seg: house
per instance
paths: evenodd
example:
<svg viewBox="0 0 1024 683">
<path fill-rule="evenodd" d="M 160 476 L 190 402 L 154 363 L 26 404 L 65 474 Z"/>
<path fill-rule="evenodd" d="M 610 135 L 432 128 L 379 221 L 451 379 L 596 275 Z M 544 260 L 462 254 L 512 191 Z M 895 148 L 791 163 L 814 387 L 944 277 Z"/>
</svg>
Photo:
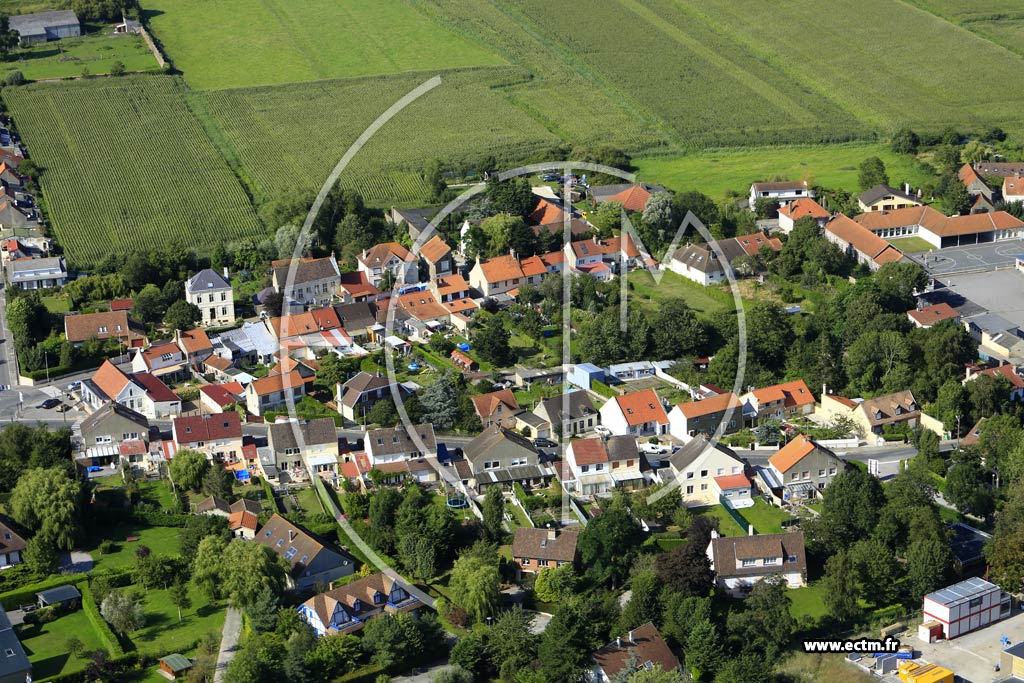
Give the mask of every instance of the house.
<svg viewBox="0 0 1024 683">
<path fill-rule="evenodd" d="M 171 680 L 183 675 L 192 668 L 193 664 L 192 660 L 179 653 L 173 653 L 160 658 L 158 661 L 160 673 L 165 677 Z"/>
<path fill-rule="evenodd" d="M 780 576 L 789 588 L 797 588 L 807 585 L 807 568 L 803 531 L 773 534 L 722 537 L 712 530 L 712 537 L 707 549 L 707 554 L 718 585 L 735 597 L 742 597 L 758 582 L 770 576 Z"/>
<path fill-rule="evenodd" d="M 4 652 L 4 656 L 0 661 L 0 683 L 24 683 L 31 680 L 32 666 L 18 638 L 4 609 L 0 608 L 0 651 Z"/>
<path fill-rule="evenodd" d="M 707 245 L 694 243 L 680 248 L 673 254 L 668 264 L 668 269 L 677 274 L 705 286 L 725 281 L 727 277 L 726 268 L 717 252 Z"/>
<path fill-rule="evenodd" d="M 947 523 L 949 531 L 950 547 L 953 557 L 953 567 L 956 574 L 962 577 L 985 574 L 989 565 L 984 554 L 984 548 L 991 541 L 992 535 L 976 528 L 960 522 Z"/>
<path fill-rule="evenodd" d="M 270 375 L 253 381 L 245 388 L 245 404 L 248 411 L 251 415 L 261 416 L 267 411 L 274 410 L 286 404 L 289 398 L 297 403 L 306 393 L 306 381 L 297 370 L 289 373 Z"/>
<path fill-rule="evenodd" d="M 717 476 L 713 479 L 714 489 L 718 493 L 718 498 L 725 507 L 735 509 L 750 507 L 754 505 L 754 492 L 752 483 L 745 473 Z"/>
<path fill-rule="evenodd" d="M 199 369 L 204 361 L 213 354 L 213 346 L 205 330 L 197 328 L 190 330 L 175 330 L 175 342 L 184 355 L 186 363 L 195 369 Z"/>
<path fill-rule="evenodd" d="M 7 267 L 8 280 L 11 285 L 23 290 L 54 288 L 62 287 L 66 284 L 68 277 L 67 269 L 63 257 L 58 256 L 39 258 L 19 259 L 10 262 Z"/>
<path fill-rule="evenodd" d="M 1003 201 L 1008 202 L 1024 202 L 1024 180 L 1022 180 L 1020 172 L 1011 176 L 1007 176 L 1003 178 L 1002 193 Z"/>
<path fill-rule="evenodd" d="M 964 327 L 979 344 L 979 352 L 982 356 L 1004 361 L 1017 362 L 1024 358 L 1024 339 L 1022 339 L 1020 330 L 1015 324 L 996 314 L 989 313 L 970 317 L 963 320 Z"/>
<path fill-rule="evenodd" d="M 769 458 L 769 469 L 782 490 L 781 499 L 787 500 L 815 498 L 818 491 L 825 489 L 834 479 L 836 475 L 844 471 L 846 464 L 831 451 L 821 446 L 808 436 L 801 434 L 795 437 Z"/>
<path fill-rule="evenodd" d="M 753 426 L 765 419 L 781 420 L 812 413 L 815 405 L 814 397 L 802 379 L 752 390 L 739 397 L 743 405 L 743 416 Z"/>
<path fill-rule="evenodd" d="M 907 312 L 908 319 L 918 328 L 929 328 L 934 325 L 946 320 L 952 320 L 958 323 L 960 322 L 960 314 L 947 303 L 943 302 L 933 305 L 920 307 Z"/>
<path fill-rule="evenodd" d="M 538 286 L 546 276 L 561 274 L 565 266 L 565 255 L 563 251 L 558 250 L 529 257 L 521 260 L 520 264 L 524 277 L 524 284 Z"/>
<path fill-rule="evenodd" d="M 337 384 L 335 398 L 339 411 L 347 420 L 360 421 L 378 400 L 391 400 L 393 395 L 393 389 L 402 391 L 401 386 L 394 383 L 386 377 L 379 373 L 360 372 L 342 384 Z"/>
<path fill-rule="evenodd" d="M 873 271 L 888 263 L 900 262 L 904 257 L 901 251 L 887 242 L 875 233 L 843 214 L 838 214 L 824 226 L 824 237 L 858 262 L 867 266 Z"/>
<path fill-rule="evenodd" d="M 539 464 L 539 452 L 530 440 L 512 431 L 493 424 L 464 447 L 465 458 L 470 464 L 473 481 L 478 492 L 491 485 L 499 485 L 508 490 L 517 482 L 527 489 L 547 486 L 554 474 L 553 470 Z"/>
<path fill-rule="evenodd" d="M 318 584 L 325 584 L 354 573 L 356 562 L 351 556 L 316 537 L 309 532 L 275 513 L 260 530 L 256 537 L 256 541 L 269 548 L 289 565 L 287 580 L 288 588 L 302 591 L 312 588 Z"/>
<path fill-rule="evenodd" d="M 230 516 L 231 512 L 230 504 L 225 500 L 216 496 L 209 496 L 198 503 L 195 507 L 195 514 L 218 516 L 226 518 Z"/>
<path fill-rule="evenodd" d="M 632 664 L 642 669 L 651 669 L 658 665 L 664 672 L 680 672 L 682 668 L 679 660 L 671 650 L 655 626 L 648 622 L 617 638 L 612 642 L 593 653 L 594 663 L 589 680 L 599 683 L 609 683 L 613 680 L 621 680 L 622 672 Z"/>
<path fill-rule="evenodd" d="M 299 478 L 306 472 L 315 473 L 322 477 L 333 479 L 338 468 L 339 456 L 338 437 L 333 419 L 325 417 L 303 422 L 292 419 L 271 424 L 268 431 L 268 445 L 279 473 L 290 471 L 293 478 Z"/>
<path fill-rule="evenodd" d="M 360 302 L 375 301 L 381 298 L 381 292 L 378 288 L 371 284 L 365 272 L 357 271 L 352 271 L 340 274 L 339 284 L 337 295 L 341 302 L 346 304 Z"/>
<path fill-rule="evenodd" d="M 128 443 L 141 443 L 143 448 L 134 450 L 148 451 L 150 427 L 147 417 L 116 402 L 108 402 L 81 421 L 78 428 L 80 439 L 74 457 L 82 466 L 103 465 L 119 461 L 121 446 Z M 142 459 L 140 455 L 127 460 L 136 462 Z"/>
<path fill-rule="evenodd" d="M 973 165 L 974 170 L 980 174 L 986 176 L 998 176 L 1002 177 L 1015 175 L 1019 173 L 1024 173 L 1024 162 L 996 162 L 995 161 L 977 161 Z"/>
<path fill-rule="evenodd" d="M 181 411 L 181 400 L 168 387 L 155 377 L 147 373 L 138 373 L 126 374 L 107 359 L 91 378 L 82 381 L 80 390 L 82 401 L 90 411 L 96 411 L 108 402 L 116 402 L 151 419 L 179 415 Z"/>
<path fill-rule="evenodd" d="M 82 593 L 73 585 L 67 584 L 50 589 L 42 591 L 36 593 L 37 603 L 38 607 L 42 608 L 50 606 L 60 606 L 66 608 L 74 608 L 81 604 Z"/>
<path fill-rule="evenodd" d="M 669 426 L 669 433 L 683 442 L 698 434 L 713 435 L 721 428 L 721 434 L 728 434 L 739 430 L 743 424 L 743 404 L 737 396 L 730 391 L 697 401 L 677 404 L 668 414 Z"/>
<path fill-rule="evenodd" d="M 524 275 L 518 260 L 512 254 L 488 259 L 481 259 L 474 265 L 469 274 L 469 284 L 485 297 L 491 297 L 508 292 L 523 285 Z"/>
<path fill-rule="evenodd" d="M 229 514 L 228 521 L 228 527 L 233 538 L 240 538 L 246 540 L 254 540 L 258 527 L 258 517 L 256 513 L 248 510 L 238 510 Z"/>
<path fill-rule="evenodd" d="M 421 607 L 420 601 L 402 584 L 384 573 L 375 573 L 350 583 L 336 587 L 332 586 L 328 591 L 318 594 L 302 603 L 297 610 L 303 620 L 312 627 L 318 637 L 343 633 L 352 633 L 362 629 L 366 622 L 381 615 L 415 611 Z"/>
<path fill-rule="evenodd" d="M 788 235 L 792 230 L 794 223 L 802 218 L 811 217 L 818 223 L 819 227 L 824 227 L 825 223 L 831 218 L 831 214 L 813 199 L 809 198 L 803 198 L 791 202 L 779 209 L 778 213 L 779 229 Z"/>
<path fill-rule="evenodd" d="M 547 529 L 523 527 L 518 527 L 515 531 L 511 552 L 512 562 L 517 566 L 517 574 L 536 573 L 545 568 L 553 568 L 575 563 L 577 551 L 578 531 L 571 529 L 560 530 L 553 528 Z"/>
<path fill-rule="evenodd" d="M 437 445 L 432 423 L 413 425 L 411 431 L 402 424 L 397 425 L 393 428 L 387 428 L 368 430 L 364 438 L 364 448 L 371 465 L 376 465 L 419 458 L 428 455 L 432 456 L 437 454 Z"/>
<path fill-rule="evenodd" d="M 172 437 L 177 449 L 188 449 L 204 453 L 209 461 L 234 463 L 240 459 L 242 447 L 242 428 L 239 414 L 233 410 L 214 415 L 197 415 L 175 418 L 172 422 Z"/>
<path fill-rule="evenodd" d="M 26 46 L 71 37 L 79 37 L 81 33 L 80 25 L 75 12 L 68 10 L 61 10 L 11 16 L 9 20 L 9 29 L 18 33 L 21 45 Z"/>
<path fill-rule="evenodd" d="M 969 163 L 965 163 L 958 171 L 958 177 L 969 193 L 973 197 L 983 197 L 990 202 L 992 201 L 992 190 Z"/>
<path fill-rule="evenodd" d="M 629 212 L 642 211 L 650 195 L 657 194 L 663 194 L 668 192 L 664 187 L 645 183 L 621 183 L 605 185 L 594 185 L 587 189 L 594 204 L 601 204 L 607 201 L 612 201 L 622 204 Z"/>
<path fill-rule="evenodd" d="M 24 561 L 22 555 L 26 547 L 25 540 L 0 518 L 0 570 L 7 568 L 14 565 L 20 564 Z"/>
<path fill-rule="evenodd" d="M 184 354 L 174 341 L 166 341 L 157 343 L 145 348 L 138 348 L 132 358 L 132 363 L 131 367 L 133 372 L 147 372 L 164 381 L 173 382 L 183 380 L 189 377 Z"/>
<path fill-rule="evenodd" d="M 921 417 L 921 409 L 910 390 L 906 390 L 862 401 L 854 411 L 851 416 L 865 434 L 881 434 L 884 426 L 896 426 L 901 425 L 911 429 L 919 424 Z"/>
<path fill-rule="evenodd" d="M 405 247 L 395 242 L 388 242 L 375 245 L 357 255 L 358 270 L 366 275 L 368 280 L 373 287 L 388 289 L 416 283 L 418 279 L 418 271 L 417 260 Z M 385 282 L 385 273 L 390 273 L 389 282 Z"/>
<path fill-rule="evenodd" d="M 668 417 L 654 389 L 646 389 L 641 391 L 610 398 L 600 409 L 601 424 L 608 428 L 612 434 L 622 435 L 629 434 L 635 437 L 663 435 L 668 431 Z"/>
<path fill-rule="evenodd" d="M 636 440 L 632 435 L 606 437 L 598 437 L 570 441 L 566 453 L 566 460 L 573 478 L 577 483 L 574 489 L 583 496 L 590 496 L 610 493 L 615 488 L 631 489 L 642 488 L 645 484 L 643 471 L 645 464 L 638 450 Z"/>
<path fill-rule="evenodd" d="M 570 272 L 590 275 L 599 281 L 605 281 L 611 279 L 614 275 L 613 269 L 606 261 L 606 248 L 597 240 L 591 239 L 568 242 L 563 248 L 564 258 Z"/>
<path fill-rule="evenodd" d="M 1011 596 L 1003 591 L 998 586 L 980 578 L 970 578 L 948 587 L 926 594 L 923 598 L 922 614 L 923 626 L 929 622 L 936 622 L 940 627 L 937 638 L 952 639 L 987 626 L 1009 616 L 1011 612 Z"/>
<path fill-rule="evenodd" d="M 76 347 L 91 339 L 102 341 L 113 339 L 127 348 L 142 348 L 148 341 L 141 325 L 129 320 L 127 311 L 111 311 L 64 316 L 65 338 Z"/>
<path fill-rule="evenodd" d="M 400 209 L 392 207 L 387 215 L 388 220 L 392 223 L 397 226 L 405 225 L 411 240 L 415 243 L 423 232 L 429 228 L 431 219 L 437 214 L 438 209 L 434 208 L 404 209 Z"/>
<path fill-rule="evenodd" d="M 428 279 L 432 281 L 455 273 L 455 262 L 451 247 L 438 235 L 436 235 L 420 247 L 419 252 L 420 260 L 425 266 L 428 275 Z"/>
<path fill-rule="evenodd" d="M 272 287 L 282 295 L 286 303 L 296 303 L 300 305 L 319 306 L 329 305 L 340 284 L 340 272 L 335 256 L 320 258 L 307 258 L 292 260 L 274 261 L 272 273 Z"/>
<path fill-rule="evenodd" d="M 997 683 L 1018 683 L 1022 680 L 1018 674 L 1024 673 L 1024 642 L 1020 642 L 1006 647 L 1000 652 L 999 666 L 1001 671 L 1007 672 L 1007 677 L 998 680 Z"/>
<path fill-rule="evenodd" d="M 1010 363 L 1002 363 L 990 368 L 975 370 L 968 366 L 965 377 L 962 381 L 962 384 L 972 381 L 983 375 L 987 375 L 993 377 L 1004 377 L 1009 383 L 1011 388 L 1009 399 L 1015 401 L 1024 400 L 1024 377 L 1022 377 L 1024 370 Z"/>
<path fill-rule="evenodd" d="M 235 319 L 233 289 L 227 278 L 227 271 L 225 267 L 223 276 L 212 269 L 201 270 L 186 281 L 185 286 L 186 301 L 198 307 L 201 313 L 200 326 L 224 326 L 232 324 Z"/>
<path fill-rule="evenodd" d="M 456 349 L 451 352 L 450 357 L 453 363 L 459 367 L 463 372 L 473 372 L 479 369 L 479 363 L 458 349 Z"/>
<path fill-rule="evenodd" d="M 923 205 L 919 198 L 910 193 L 909 184 L 906 184 L 903 191 L 895 189 L 886 184 L 880 184 L 863 192 L 857 197 L 859 209 L 863 213 L 875 211 L 890 211 Z"/>
<path fill-rule="evenodd" d="M 600 421 L 600 415 L 595 408 L 588 392 L 584 391 L 571 391 L 559 395 L 541 400 L 532 413 L 545 422 L 553 433 L 566 437 L 573 437 L 592 430 Z"/>
<path fill-rule="evenodd" d="M 567 382 L 577 387 L 588 390 L 591 389 L 595 382 L 599 382 L 604 383 L 606 379 L 605 373 L 603 369 L 591 363 L 578 363 L 570 367 L 568 373 Z"/>
<path fill-rule="evenodd" d="M 264 321 L 254 322 L 244 322 L 241 327 L 222 332 L 210 339 L 215 354 L 230 361 L 233 365 L 254 364 L 269 364 L 279 349 L 279 345 L 268 329 Z"/>
<path fill-rule="evenodd" d="M 743 474 L 745 467 L 743 461 L 738 458 L 732 450 L 718 443 L 712 446 L 706 437 L 697 435 L 681 448 L 672 453 L 668 459 L 668 468 L 663 468 L 658 474 L 663 481 L 671 480 L 678 483 L 683 503 L 687 508 L 713 505 L 719 502 L 718 491 L 715 490 L 713 481 L 716 477 Z"/>
<path fill-rule="evenodd" d="M 806 181 L 784 181 L 782 182 L 756 182 L 751 185 L 749 196 L 749 209 L 755 212 L 758 199 L 772 201 L 781 206 L 795 200 L 815 196 Z"/>
<path fill-rule="evenodd" d="M 497 425 L 511 429 L 516 428 L 516 420 L 515 416 L 521 409 L 512 391 L 508 389 L 503 389 L 471 397 L 477 415 L 480 419 L 482 425 L 485 429 L 493 425 Z"/>
<path fill-rule="evenodd" d="M 245 390 L 239 382 L 230 382 L 222 384 L 214 384 L 204 385 L 199 388 L 201 409 L 215 414 L 224 412 L 228 410 L 232 410 L 234 406 L 241 403 L 244 407 L 244 394 Z"/>
</svg>

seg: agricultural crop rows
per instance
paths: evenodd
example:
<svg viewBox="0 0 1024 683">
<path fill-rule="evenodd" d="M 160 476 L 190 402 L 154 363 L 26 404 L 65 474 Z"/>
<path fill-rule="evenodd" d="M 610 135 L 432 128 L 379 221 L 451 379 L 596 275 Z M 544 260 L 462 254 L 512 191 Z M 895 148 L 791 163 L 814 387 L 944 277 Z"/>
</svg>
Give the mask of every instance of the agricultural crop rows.
<svg viewBox="0 0 1024 683">
<path fill-rule="evenodd" d="M 81 264 L 97 261 L 112 250 L 126 251 L 143 246 L 176 243 L 208 249 L 216 236 L 226 240 L 261 233 L 260 225 L 245 192 L 186 105 L 176 78 L 154 76 L 110 80 L 100 84 L 94 81 L 38 85 L 6 90 L 3 94 L 34 160 L 44 169 L 40 182 L 56 236 L 73 262 Z"/>
<path fill-rule="evenodd" d="M 244 168 L 244 175 L 254 183 L 257 200 L 265 200 L 274 193 L 288 190 L 307 191 L 318 189 L 350 145 L 379 114 L 429 76 L 425 74 L 404 74 L 395 76 L 192 93 L 189 97 L 202 98 L 204 107 Z M 438 159 L 449 162 L 491 154 L 499 158 L 521 157 L 533 150 L 560 142 L 556 137 L 489 87 L 491 82 L 521 77 L 519 69 L 504 68 L 443 72 L 442 85 L 420 98 L 382 128 L 356 155 L 340 181 L 368 188 L 367 202 L 387 204 L 395 193 L 423 197 L 426 187 L 412 180 L 411 174 L 392 171 L 418 171 L 425 159 Z M 371 174 L 384 174 L 370 186 Z"/>
</svg>

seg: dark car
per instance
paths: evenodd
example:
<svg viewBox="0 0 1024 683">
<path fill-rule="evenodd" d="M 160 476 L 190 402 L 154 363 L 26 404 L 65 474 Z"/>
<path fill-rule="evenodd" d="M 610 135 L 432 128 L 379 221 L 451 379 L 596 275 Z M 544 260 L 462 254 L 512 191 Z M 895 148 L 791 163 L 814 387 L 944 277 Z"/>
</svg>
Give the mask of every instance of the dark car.
<svg viewBox="0 0 1024 683">
<path fill-rule="evenodd" d="M 538 447 L 543 448 L 555 448 L 558 446 L 557 442 L 544 438 L 537 438 L 533 440 L 533 444 Z"/>
<path fill-rule="evenodd" d="M 91 473 L 96 472 L 101 472 L 103 468 L 100 466 L 93 465 L 93 466 L 88 466 L 87 471 Z"/>
<path fill-rule="evenodd" d="M 557 174 L 552 174 L 550 173 L 543 176 L 543 180 L 548 182 L 553 181 L 561 181 L 561 176 Z"/>
<path fill-rule="evenodd" d="M 38 407 L 42 409 L 51 409 L 61 403 L 60 399 L 54 398 L 50 398 L 43 401 Z"/>
</svg>

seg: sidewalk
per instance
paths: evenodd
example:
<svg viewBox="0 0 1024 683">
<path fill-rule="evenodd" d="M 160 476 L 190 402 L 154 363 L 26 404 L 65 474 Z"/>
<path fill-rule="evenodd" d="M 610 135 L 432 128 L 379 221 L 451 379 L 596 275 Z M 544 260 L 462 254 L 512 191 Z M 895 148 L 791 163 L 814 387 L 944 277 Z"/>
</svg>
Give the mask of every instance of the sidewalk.
<svg viewBox="0 0 1024 683">
<path fill-rule="evenodd" d="M 228 607 L 222 633 L 222 638 L 214 675 L 214 683 L 221 683 L 227 668 L 237 652 L 242 622 L 242 616 L 240 611 L 233 607 Z"/>
</svg>

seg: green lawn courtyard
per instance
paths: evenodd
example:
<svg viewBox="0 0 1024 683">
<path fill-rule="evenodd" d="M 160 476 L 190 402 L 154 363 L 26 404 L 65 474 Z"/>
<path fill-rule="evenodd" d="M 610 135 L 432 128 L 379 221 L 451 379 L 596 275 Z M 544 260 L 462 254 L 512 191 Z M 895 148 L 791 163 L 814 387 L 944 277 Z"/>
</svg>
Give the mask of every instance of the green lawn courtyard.
<svg viewBox="0 0 1024 683">
<path fill-rule="evenodd" d="M 755 500 L 755 506 L 738 510 L 739 516 L 749 524 L 753 524 L 756 534 L 770 534 L 782 532 L 782 523 L 792 517 L 780 509 L 772 506 L 761 500 Z M 740 525 L 724 506 L 717 505 L 691 509 L 694 514 L 702 514 L 717 518 L 720 522 L 719 532 L 724 536 L 746 535 L 748 531 Z"/>
<path fill-rule="evenodd" d="M 147 71 L 158 71 L 160 67 L 142 37 L 135 35 L 112 35 L 106 27 L 100 31 L 78 38 L 68 38 L 17 50 L 10 61 L 6 61 L 0 69 L 0 78 L 13 70 L 20 70 L 26 79 L 33 80 L 81 77 L 86 69 L 91 76 L 109 74 L 115 62 L 120 62 L 126 72 Z"/>
<path fill-rule="evenodd" d="M 100 638 L 83 610 L 79 609 L 47 624 L 23 625 L 17 627 L 16 632 L 33 666 L 33 675 L 36 680 L 83 669 L 88 661 L 88 654 L 103 647 Z M 82 657 L 71 655 L 67 643 L 74 636 L 83 643 Z"/>
<path fill-rule="evenodd" d="M 104 530 L 104 539 L 113 541 L 115 548 L 114 553 L 102 554 L 98 551 L 99 541 L 95 540 L 93 545 L 87 548 L 93 558 L 95 568 L 116 569 L 130 566 L 134 563 L 136 549 L 143 545 L 149 547 L 152 553 L 158 556 L 171 556 L 178 555 L 180 550 L 179 539 L 181 530 L 174 527 L 156 527 L 142 528 L 135 526 L 120 524 Z M 138 540 L 129 541 L 130 537 Z"/>
</svg>

